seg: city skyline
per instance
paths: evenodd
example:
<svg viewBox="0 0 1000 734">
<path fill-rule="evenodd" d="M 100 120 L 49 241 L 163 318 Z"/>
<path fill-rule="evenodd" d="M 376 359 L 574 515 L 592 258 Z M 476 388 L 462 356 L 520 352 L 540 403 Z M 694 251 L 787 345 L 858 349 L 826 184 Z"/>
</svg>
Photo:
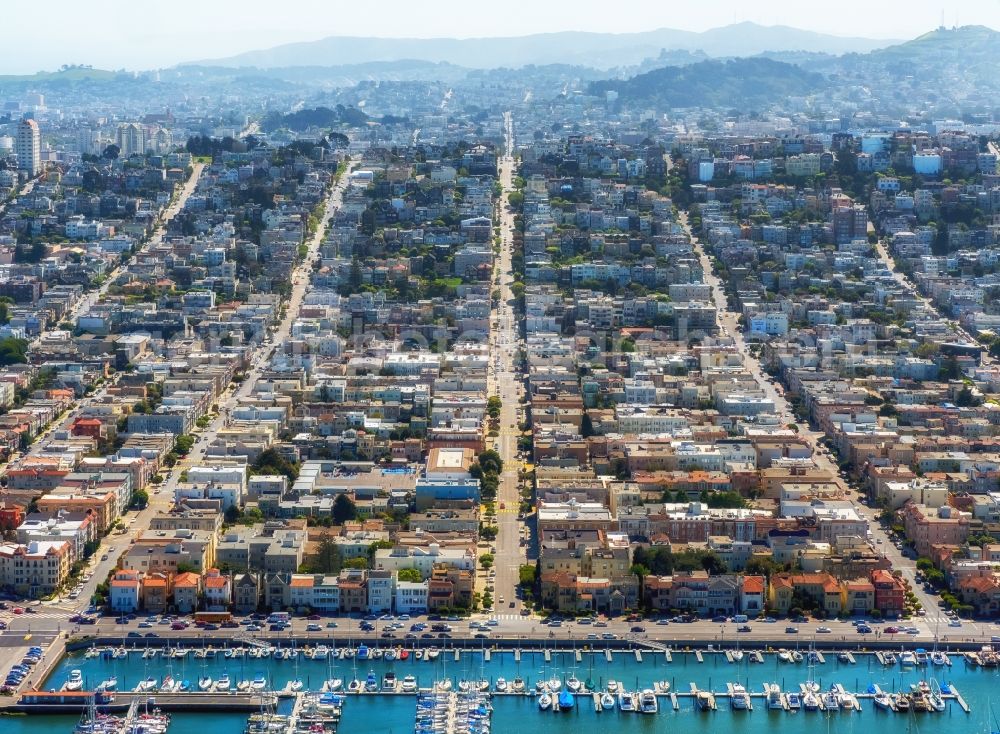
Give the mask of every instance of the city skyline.
<svg viewBox="0 0 1000 734">
<path fill-rule="evenodd" d="M 433 14 L 394 0 L 382 4 L 376 18 L 363 6 L 338 8 L 336 13 L 319 0 L 291 0 L 283 4 L 281 15 L 239 13 L 233 2 L 196 3 L 191 0 L 180 0 L 168 9 L 152 7 L 140 27 L 123 18 L 110 0 L 81 5 L 60 0 L 47 5 L 56 21 L 46 28 L 46 43 L 40 45 L 28 34 L 9 39 L 8 53 L 0 69 L 1 74 L 25 74 L 56 69 L 65 64 L 85 64 L 101 68 L 143 70 L 226 56 L 287 43 L 306 42 L 332 36 L 366 36 L 396 38 L 461 38 L 518 36 L 563 31 L 622 33 L 668 28 L 697 32 L 745 21 L 768 25 L 781 25 L 835 35 L 880 39 L 906 40 L 944 25 L 978 24 L 1000 29 L 1000 3 L 954 2 L 943 10 L 940 4 L 922 0 L 905 4 L 893 2 L 873 6 L 854 0 L 842 4 L 838 14 L 817 13 L 810 5 L 779 0 L 753 8 L 728 0 L 683 7 L 667 6 L 652 8 L 638 0 L 620 2 L 612 18 L 596 0 L 546 3 L 543 7 L 520 0 L 509 2 L 505 14 L 490 17 L 489 24 L 470 24 L 464 4 L 454 0 L 435 0 Z M 36 11 L 35 7 L 15 6 L 5 9 L 5 19 L 13 26 L 30 22 Z"/>
</svg>

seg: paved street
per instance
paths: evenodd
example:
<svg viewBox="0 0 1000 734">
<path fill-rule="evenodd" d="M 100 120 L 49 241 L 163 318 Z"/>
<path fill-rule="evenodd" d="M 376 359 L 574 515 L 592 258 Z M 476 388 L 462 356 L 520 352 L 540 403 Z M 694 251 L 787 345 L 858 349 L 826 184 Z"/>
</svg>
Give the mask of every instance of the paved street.
<svg viewBox="0 0 1000 734">
<path fill-rule="evenodd" d="M 499 395 L 502 402 L 499 433 L 492 443 L 504 462 L 496 503 L 498 531 L 494 566 L 496 570 L 494 604 L 498 612 L 520 611 L 520 601 L 514 596 L 518 580 L 518 568 L 524 561 L 524 553 L 520 543 L 521 523 L 516 512 L 519 505 L 517 444 L 519 416 L 519 402 L 522 392 L 521 378 L 514 366 L 520 342 L 520 328 L 514 308 L 514 298 L 511 289 L 514 278 L 511 262 L 514 228 L 514 213 L 510 208 L 508 198 L 513 189 L 514 167 L 513 120 L 508 112 L 504 118 L 506 148 L 500 162 L 500 180 L 503 190 L 497 216 L 501 235 L 501 253 L 495 267 L 496 279 L 493 287 L 500 290 L 500 299 L 492 314 L 490 377 L 490 395 Z"/>
<path fill-rule="evenodd" d="M 900 569 L 929 616 L 941 613 L 936 598 L 926 593 L 915 579 L 915 561 L 903 556 L 880 525 L 877 509 L 861 502 L 863 494 L 855 491 L 839 473 L 839 468 L 832 454 L 820 441 L 824 436 L 822 432 L 813 430 L 809 425 L 796 419 L 783 389 L 779 389 L 778 382 L 765 373 L 759 360 L 751 355 L 738 321 L 738 314 L 728 309 L 724 285 L 714 270 L 703 245 L 690 229 L 687 212 L 681 211 L 680 222 L 690 236 L 705 276 L 705 281 L 712 288 L 712 298 L 719 311 L 718 317 L 721 336 L 731 339 L 743 358 L 745 365 L 765 394 L 774 404 L 782 426 L 794 423 L 812 449 L 813 460 L 817 467 L 828 472 L 852 502 L 856 510 L 867 518 L 871 530 L 874 550 L 889 559 L 895 569 Z M 914 624 L 933 631 L 929 617 Z"/>
<path fill-rule="evenodd" d="M 347 184 L 348 177 L 346 171 L 333 188 L 328 198 L 325 215 L 309 243 L 309 253 L 292 275 L 293 287 L 284 316 L 272 334 L 270 342 L 257 346 L 252 356 L 247 378 L 236 391 L 228 391 L 220 404 L 220 412 L 207 429 L 198 433 L 199 439 L 189 457 L 169 472 L 167 481 L 158 487 L 149 485 L 150 503 L 143 511 L 129 510 L 123 518 L 128 531 L 107 536 L 86 569 L 92 576 L 85 584 L 77 600 L 64 599 L 39 608 L 39 613 L 14 620 L 14 629 L 23 630 L 34 621 L 35 629 L 59 629 L 66 629 L 65 618 L 86 608 L 98 584 L 105 580 L 129 545 L 133 537 L 147 529 L 153 515 L 171 509 L 174 489 L 184 468 L 204 461 L 205 450 L 219 430 L 224 427 L 228 411 L 242 398 L 250 394 L 256 381 L 268 363 L 268 356 L 275 345 L 280 345 L 287 336 L 301 306 L 308 284 L 311 270 L 331 217 L 340 203 L 342 191 Z M 184 205 L 197 186 L 204 164 L 198 163 L 186 185 L 165 214 L 160 224 L 149 240 L 150 244 L 159 242 L 165 234 L 167 223 Z M 77 415 L 75 410 L 57 425 L 67 425 Z M 99 399 L 103 391 L 99 391 L 83 403 Z M 47 619 L 57 623 L 46 626 Z"/>
</svg>

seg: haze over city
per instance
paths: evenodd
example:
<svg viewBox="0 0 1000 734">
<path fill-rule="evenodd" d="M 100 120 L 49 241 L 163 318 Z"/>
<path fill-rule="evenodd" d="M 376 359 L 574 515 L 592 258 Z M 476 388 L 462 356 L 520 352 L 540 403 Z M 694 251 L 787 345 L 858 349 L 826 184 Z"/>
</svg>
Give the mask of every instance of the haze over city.
<svg viewBox="0 0 1000 734">
<path fill-rule="evenodd" d="M 837 35 L 900 40 L 923 34 L 939 25 L 980 24 L 1000 29 L 1000 3 L 982 0 L 964 0 L 942 4 L 933 0 L 866 2 L 851 0 L 818 11 L 813 4 L 784 0 L 771 0 L 751 6 L 735 0 L 712 0 L 700 3 L 652 3 L 645 0 L 626 0 L 615 4 L 613 13 L 599 0 L 552 0 L 543 3 L 515 0 L 505 3 L 503 12 L 476 19 L 473 6 L 463 0 L 435 0 L 417 4 L 403 0 L 384 0 L 375 13 L 370 5 L 339 1 L 291 0 L 276 7 L 251 8 L 234 0 L 187 0 L 146 6 L 140 16 L 124 12 L 118 0 L 96 0 L 84 3 L 67 0 L 49 0 L 39 5 L 13 3 L 2 9 L 3 24 L 11 29 L 37 23 L 39 11 L 46 15 L 42 42 L 33 34 L 11 34 L 0 62 L 0 73 L 23 74 L 55 69 L 64 64 L 86 64 L 109 69 L 141 70 L 227 56 L 286 43 L 316 40 L 328 36 L 447 38 L 511 36 L 566 31 L 623 33 L 665 28 L 699 31 L 745 21 L 766 25 L 781 25 Z"/>
</svg>

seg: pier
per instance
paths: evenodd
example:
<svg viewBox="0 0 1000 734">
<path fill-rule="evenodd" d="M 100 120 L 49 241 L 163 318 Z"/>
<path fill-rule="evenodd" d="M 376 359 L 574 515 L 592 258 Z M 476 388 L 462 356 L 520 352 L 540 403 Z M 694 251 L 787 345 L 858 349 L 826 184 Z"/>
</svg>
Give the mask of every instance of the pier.
<svg viewBox="0 0 1000 734">
<path fill-rule="evenodd" d="M 175 693 L 124 693 L 108 694 L 109 700 L 100 704 L 102 710 L 114 712 L 128 712 L 133 705 L 147 703 L 167 712 L 179 711 L 248 712 L 258 711 L 262 705 L 262 695 L 258 693 L 232 693 L 222 694 L 197 692 Z M 85 692 L 72 700 L 64 694 L 39 691 L 29 691 L 22 694 L 14 704 L 7 707 L 8 711 L 36 714 L 49 713 L 82 713 L 87 707 L 94 692 Z M 273 694 L 264 694 L 264 705 L 275 705 L 278 697 Z"/>
<path fill-rule="evenodd" d="M 953 684 L 949 686 L 952 695 L 954 699 L 966 714 L 972 713 L 970 708 L 964 699 Z"/>
</svg>

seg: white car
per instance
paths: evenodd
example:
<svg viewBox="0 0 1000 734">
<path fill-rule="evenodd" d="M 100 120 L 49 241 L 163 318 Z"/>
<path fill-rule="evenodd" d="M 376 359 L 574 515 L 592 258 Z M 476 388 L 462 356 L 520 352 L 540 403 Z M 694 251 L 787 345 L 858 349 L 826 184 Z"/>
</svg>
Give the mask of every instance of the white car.
<svg viewBox="0 0 1000 734">
<path fill-rule="evenodd" d="M 957 619 L 953 619 L 949 621 L 949 627 L 962 627 L 962 622 Z"/>
<path fill-rule="evenodd" d="M 816 633 L 831 633 L 832 629 L 826 626 L 820 626 L 816 628 Z"/>
</svg>

